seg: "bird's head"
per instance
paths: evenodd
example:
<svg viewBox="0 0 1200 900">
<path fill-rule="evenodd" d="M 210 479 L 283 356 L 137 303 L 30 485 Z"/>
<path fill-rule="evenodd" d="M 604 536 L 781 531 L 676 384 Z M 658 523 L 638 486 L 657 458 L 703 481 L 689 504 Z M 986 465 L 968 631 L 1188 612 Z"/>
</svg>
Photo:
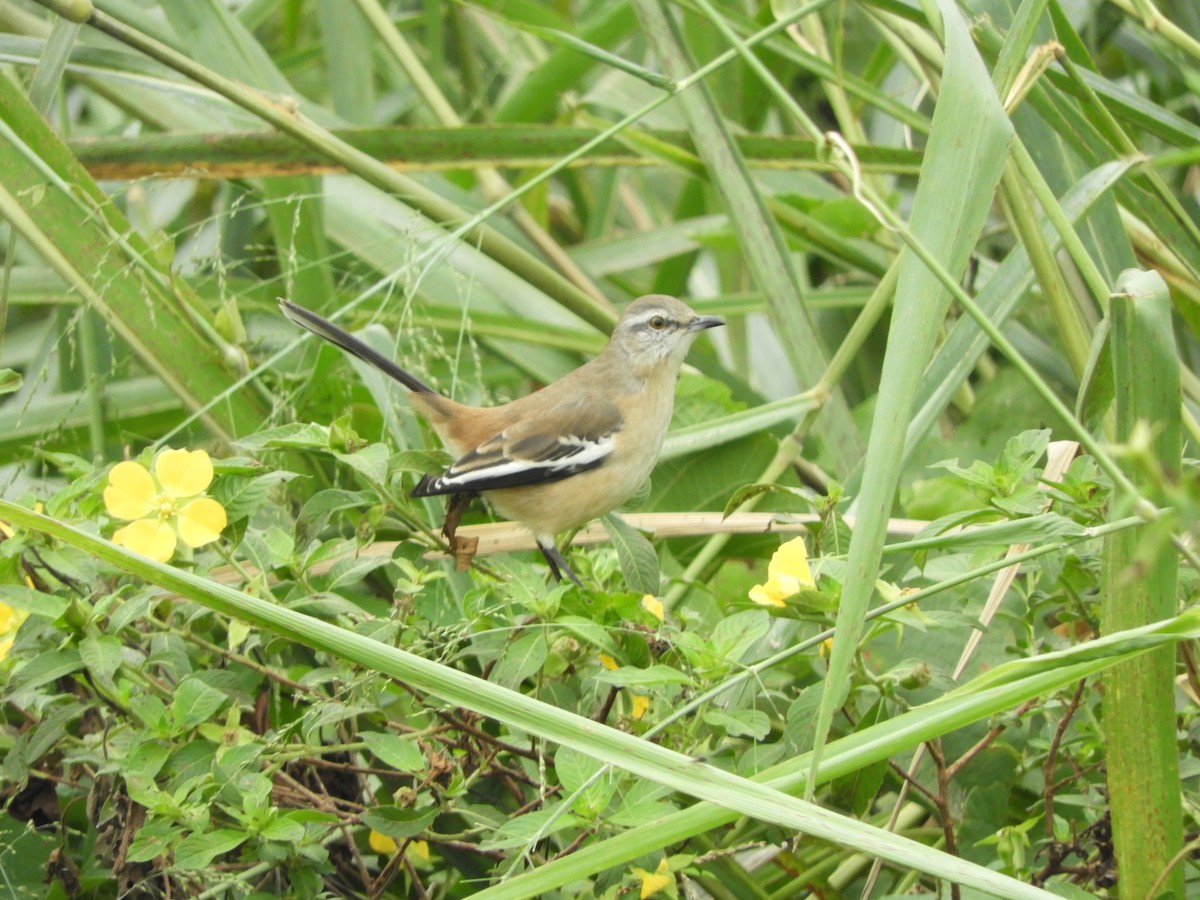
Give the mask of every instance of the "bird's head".
<svg viewBox="0 0 1200 900">
<path fill-rule="evenodd" d="M 626 356 L 632 366 L 638 369 L 670 361 L 678 368 L 693 341 L 700 331 L 725 324 L 725 320 L 719 317 L 699 315 L 681 300 L 665 295 L 647 295 L 634 300 L 622 313 L 613 332 L 609 346 Z"/>
</svg>

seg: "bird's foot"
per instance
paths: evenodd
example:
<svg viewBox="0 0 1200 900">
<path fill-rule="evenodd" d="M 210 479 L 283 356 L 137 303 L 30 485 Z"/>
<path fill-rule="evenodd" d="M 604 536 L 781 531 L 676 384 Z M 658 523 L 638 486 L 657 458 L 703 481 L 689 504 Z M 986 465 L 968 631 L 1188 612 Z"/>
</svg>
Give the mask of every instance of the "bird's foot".
<svg viewBox="0 0 1200 900">
<path fill-rule="evenodd" d="M 584 588 L 583 583 L 553 542 L 538 539 L 537 543 L 540 550 L 549 566 L 556 581 L 562 581 L 564 575 L 577 585 Z"/>
</svg>

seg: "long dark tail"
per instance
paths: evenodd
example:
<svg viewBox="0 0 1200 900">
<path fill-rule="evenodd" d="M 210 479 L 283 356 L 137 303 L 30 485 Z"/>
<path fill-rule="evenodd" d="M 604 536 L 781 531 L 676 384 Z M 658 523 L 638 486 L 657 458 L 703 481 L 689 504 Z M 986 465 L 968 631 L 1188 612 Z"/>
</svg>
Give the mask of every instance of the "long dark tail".
<svg viewBox="0 0 1200 900">
<path fill-rule="evenodd" d="M 434 389 L 341 328 L 313 311 L 281 299 L 279 303 L 282 311 L 291 321 L 371 365 L 412 391 L 423 393 L 437 393 Z"/>
</svg>

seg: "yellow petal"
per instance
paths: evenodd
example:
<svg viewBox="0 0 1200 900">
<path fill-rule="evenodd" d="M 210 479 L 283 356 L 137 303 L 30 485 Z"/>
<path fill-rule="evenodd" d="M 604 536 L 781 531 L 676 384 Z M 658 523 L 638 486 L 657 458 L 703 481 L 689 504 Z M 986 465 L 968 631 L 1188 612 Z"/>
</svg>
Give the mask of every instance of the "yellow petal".
<svg viewBox="0 0 1200 900">
<path fill-rule="evenodd" d="M 210 498 L 204 497 L 189 501 L 177 514 L 176 522 L 180 538 L 190 547 L 199 547 L 216 540 L 227 523 L 226 512 L 218 502 Z"/>
<path fill-rule="evenodd" d="M 640 900 L 651 897 L 671 884 L 672 880 L 665 857 L 660 862 L 654 873 L 636 867 L 631 870 L 632 874 L 641 881 Z"/>
<path fill-rule="evenodd" d="M 196 496 L 206 490 L 213 480 L 213 468 L 211 460 L 207 452 L 203 450 L 190 451 L 168 449 L 159 452 L 154 464 L 154 473 L 164 493 L 174 499 Z"/>
<path fill-rule="evenodd" d="M 0 520 L 0 536 L 7 538 L 11 538 L 14 534 L 13 529 L 6 523 Z"/>
<path fill-rule="evenodd" d="M 652 614 L 661 622 L 664 620 L 664 604 L 652 594 L 645 594 L 642 599 L 641 606 Z"/>
<path fill-rule="evenodd" d="M 369 834 L 368 841 L 369 846 L 374 852 L 382 854 L 394 854 L 398 848 L 396 841 L 390 837 L 372 829 Z"/>
<path fill-rule="evenodd" d="M 650 697 L 635 694 L 631 696 L 631 717 L 636 721 L 640 721 L 644 716 L 650 705 Z"/>
<path fill-rule="evenodd" d="M 600 653 L 599 656 L 600 661 L 603 667 L 611 671 L 615 670 L 619 667 L 616 661 L 610 654 Z"/>
<path fill-rule="evenodd" d="M 113 536 L 113 542 L 135 552 L 161 562 L 167 562 L 173 554 L 176 546 L 176 535 L 174 529 L 160 519 L 143 519 L 117 530 Z"/>
<path fill-rule="evenodd" d="M 0 603 L 0 660 L 4 659 L 13 645 L 16 633 L 21 625 L 30 616 L 27 610 L 15 609 L 4 603 Z"/>
<path fill-rule="evenodd" d="M 409 858 L 423 864 L 429 864 L 431 859 L 428 842 L 423 840 L 413 840 L 409 844 L 406 852 Z"/>
<path fill-rule="evenodd" d="M 749 592 L 749 598 L 755 603 L 766 606 L 785 607 L 784 597 L 787 596 L 774 579 L 769 579 L 766 584 L 752 586 Z"/>
<path fill-rule="evenodd" d="M 768 567 L 768 576 L 790 587 L 793 583 L 798 586 L 789 593 L 795 593 L 803 587 L 813 587 L 814 583 L 808 561 L 807 549 L 803 538 L 795 538 L 783 544 L 773 555 Z"/>
<path fill-rule="evenodd" d="M 125 520 L 138 519 L 154 511 L 157 491 L 153 478 L 144 466 L 132 461 L 123 461 L 115 465 L 109 472 L 108 483 L 103 495 L 107 512 L 113 517 Z"/>
</svg>

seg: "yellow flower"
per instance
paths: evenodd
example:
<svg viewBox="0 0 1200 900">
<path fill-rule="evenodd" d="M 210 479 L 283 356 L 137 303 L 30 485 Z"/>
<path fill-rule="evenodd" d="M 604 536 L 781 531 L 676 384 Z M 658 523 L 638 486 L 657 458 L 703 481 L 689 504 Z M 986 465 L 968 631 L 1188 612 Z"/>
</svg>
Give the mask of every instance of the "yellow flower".
<svg viewBox="0 0 1200 900">
<path fill-rule="evenodd" d="M 396 841 L 392 838 L 373 829 L 369 832 L 368 843 L 371 849 L 376 853 L 388 855 L 394 854 L 398 848 Z"/>
<path fill-rule="evenodd" d="M 672 878 L 669 872 L 667 859 L 663 858 L 653 874 L 643 869 L 636 867 L 631 870 L 632 875 L 641 881 L 640 898 L 645 900 L 672 884 Z"/>
<path fill-rule="evenodd" d="M 0 634 L 5 634 L 16 629 L 24 619 L 26 615 L 25 611 L 20 610 L 16 610 L 7 604 L 0 602 Z"/>
<path fill-rule="evenodd" d="M 773 555 L 768 566 L 768 578 L 767 583 L 753 586 L 749 592 L 749 598 L 755 603 L 766 606 L 785 607 L 784 600 L 806 588 L 814 587 L 815 583 L 809 567 L 806 547 L 803 538 L 798 537 L 783 544 Z"/>
<path fill-rule="evenodd" d="M 226 512 L 218 502 L 203 495 L 213 479 L 213 465 L 206 451 L 168 450 L 160 451 L 153 464 L 153 473 L 138 462 L 126 461 L 116 464 L 110 471 L 104 498 L 108 513 L 115 518 L 132 522 L 114 532 L 113 541 L 135 552 L 162 562 L 169 560 L 176 550 L 177 539 L 193 549 L 217 540 L 227 523 Z"/>
<path fill-rule="evenodd" d="M 630 715 L 636 721 L 640 721 L 644 716 L 650 705 L 650 696 L 634 694 L 631 697 L 631 706 Z"/>
<path fill-rule="evenodd" d="M 407 850 L 407 855 L 413 862 L 424 865 L 428 865 L 431 861 L 431 857 L 428 844 L 425 840 L 414 840 L 409 843 Z"/>
<path fill-rule="evenodd" d="M 611 655 L 604 653 L 599 653 L 599 659 L 603 667 L 610 671 L 616 670 L 619 666 L 615 659 Z"/>
<path fill-rule="evenodd" d="M 28 616 L 28 611 L 15 609 L 4 603 L 0 602 L 0 661 L 6 657 L 14 642 L 16 633 L 20 626 Z"/>
<path fill-rule="evenodd" d="M 642 599 L 641 606 L 657 618 L 660 622 L 664 621 L 664 604 L 652 594 L 645 594 Z"/>
</svg>

